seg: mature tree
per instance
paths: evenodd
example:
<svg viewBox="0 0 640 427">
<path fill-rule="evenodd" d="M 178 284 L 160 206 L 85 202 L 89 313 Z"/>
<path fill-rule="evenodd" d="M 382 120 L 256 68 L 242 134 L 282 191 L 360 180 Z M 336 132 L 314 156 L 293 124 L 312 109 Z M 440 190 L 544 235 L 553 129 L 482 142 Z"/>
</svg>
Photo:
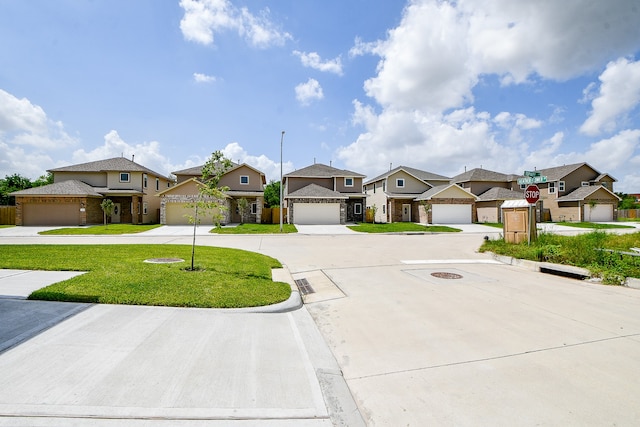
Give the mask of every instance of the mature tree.
<svg viewBox="0 0 640 427">
<path fill-rule="evenodd" d="M 52 184 L 54 181 L 53 173 L 49 172 L 48 173 L 40 176 L 40 177 L 31 183 L 33 187 L 37 187 Z"/>
<path fill-rule="evenodd" d="M 29 178 L 24 177 L 16 173 L 12 175 L 7 175 L 4 179 L 0 179 L 0 205 L 15 205 L 15 196 L 9 196 L 10 193 L 21 190 L 32 188 L 33 186 Z"/>
<path fill-rule="evenodd" d="M 625 193 L 616 193 L 621 199 L 618 204 L 618 209 L 640 209 L 640 203 L 637 203 L 635 197 Z"/>
<path fill-rule="evenodd" d="M 280 181 L 271 180 L 267 185 L 264 190 L 264 197 L 265 203 L 268 207 L 272 208 L 276 207 L 280 208 Z"/>
<path fill-rule="evenodd" d="M 206 162 L 202 169 L 202 175 L 199 182 L 199 192 L 195 201 L 187 205 L 187 208 L 193 209 L 194 214 L 188 216 L 190 221 L 193 225 L 193 235 L 191 265 L 191 270 L 195 270 L 194 262 L 195 254 L 196 230 L 202 216 L 212 215 L 215 224 L 219 227 L 224 212 L 227 208 L 224 201 L 226 196 L 223 192 L 228 191 L 228 187 L 219 186 L 220 179 L 233 165 L 230 159 L 225 158 L 220 150 L 214 152 Z"/>
<path fill-rule="evenodd" d="M 107 226 L 108 228 L 107 221 L 107 217 L 111 217 L 113 213 L 115 206 L 111 199 L 104 199 L 101 203 L 100 205 L 103 211 L 104 224 L 106 228 Z"/>
</svg>

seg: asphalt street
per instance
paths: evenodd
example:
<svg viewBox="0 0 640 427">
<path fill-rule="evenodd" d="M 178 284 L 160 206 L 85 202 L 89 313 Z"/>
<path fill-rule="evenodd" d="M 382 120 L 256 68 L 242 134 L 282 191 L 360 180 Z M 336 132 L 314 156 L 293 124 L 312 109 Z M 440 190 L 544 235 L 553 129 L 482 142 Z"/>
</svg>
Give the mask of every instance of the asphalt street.
<svg viewBox="0 0 640 427">
<path fill-rule="evenodd" d="M 385 426 L 408 425 L 636 425 L 640 415 L 640 289 L 606 286 L 539 273 L 527 268 L 502 264 L 477 250 L 485 235 L 494 236 L 495 229 L 482 226 L 454 234 L 396 235 L 327 234 L 320 229 L 299 234 L 250 236 L 198 235 L 197 244 L 240 248 L 274 256 L 286 265 L 292 279 L 306 279 L 313 290 L 302 308 L 284 313 L 234 313 L 216 310 L 113 306 L 88 306 L 69 314 L 61 307 L 58 320 L 0 354 L 0 425 L 185 425 L 356 425 Z M 100 236 L 99 243 L 138 243 L 189 244 L 191 237 L 174 230 L 159 230 L 135 236 Z M 36 236 L 28 230 L 3 234 L 0 229 L 0 244 L 95 243 L 98 239 L 87 237 Z M 2 297 L 1 302 L 31 304 L 35 302 Z M 0 293 L 7 282 L 0 277 Z"/>
</svg>

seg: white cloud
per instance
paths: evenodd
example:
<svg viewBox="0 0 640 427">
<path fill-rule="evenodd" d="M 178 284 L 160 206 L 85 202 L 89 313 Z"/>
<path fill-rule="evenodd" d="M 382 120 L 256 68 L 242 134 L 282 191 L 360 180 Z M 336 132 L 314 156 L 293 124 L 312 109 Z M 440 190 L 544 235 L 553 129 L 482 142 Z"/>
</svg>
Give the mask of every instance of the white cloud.
<svg viewBox="0 0 640 427">
<path fill-rule="evenodd" d="M 0 88 L 0 141 L 10 145 L 23 145 L 35 147 L 41 150 L 55 150 L 74 145 L 78 142 L 67 134 L 62 123 L 51 120 L 40 106 L 32 104 L 27 98 L 19 99 Z"/>
<path fill-rule="evenodd" d="M 623 0 L 613 3 L 566 0 L 560 8 L 555 0 L 528 2 L 508 0 L 409 0 L 398 26 L 388 31 L 385 39 L 367 42 L 357 37 L 349 56 L 371 54 L 380 57 L 376 74 L 363 84 L 371 103 L 353 100 L 352 125 L 364 128 L 354 142 L 339 148 L 335 154 L 351 169 L 377 174 L 386 169 L 391 161 L 396 165 L 402 163 L 444 174 L 455 174 L 467 167 L 484 167 L 507 173 L 519 171 L 525 163 L 545 167 L 562 158 L 560 152 L 568 137 L 554 128 L 544 141 L 545 126 L 562 122 L 566 107 L 555 106 L 550 117 L 542 120 L 511 111 L 488 113 L 474 110 L 473 88 L 486 76 L 496 76 L 504 85 L 531 84 L 546 80 L 561 81 L 577 77 L 601 68 L 608 61 L 636 52 L 640 38 L 640 8 L 635 0 Z M 563 163 L 572 163 L 585 159 L 586 151 Z M 585 101 L 591 96 L 592 87 L 583 93 Z"/>
<path fill-rule="evenodd" d="M 339 56 L 331 60 L 322 61 L 322 60 L 318 53 L 314 52 L 306 53 L 307 52 L 302 52 L 295 50 L 297 51 L 292 51 L 294 55 L 299 57 L 303 66 L 308 67 L 324 72 L 329 72 L 341 75 L 343 74 L 341 58 Z"/>
<path fill-rule="evenodd" d="M 256 16 L 246 8 L 238 8 L 227 0 L 181 0 L 180 5 L 184 10 L 184 15 L 180 23 L 180 27 L 185 39 L 191 41 L 205 45 L 214 45 L 214 33 L 229 30 L 237 31 L 238 35 L 245 38 L 250 45 L 260 48 L 266 48 L 272 46 L 281 46 L 288 40 L 292 38 L 290 34 L 282 31 L 271 21 L 269 8 L 264 9 Z"/>
<path fill-rule="evenodd" d="M 193 75 L 195 82 L 200 83 L 211 83 L 216 81 L 216 77 L 200 73 L 194 73 Z"/>
<path fill-rule="evenodd" d="M 310 104 L 314 100 L 319 100 L 325 98 L 321 87 L 318 81 L 310 77 L 306 83 L 301 83 L 295 87 L 296 98 L 301 104 L 305 106 Z"/>
<path fill-rule="evenodd" d="M 267 179 L 267 183 L 272 180 L 276 181 L 280 181 L 280 163 L 270 159 L 264 155 L 257 156 L 251 155 L 237 142 L 232 142 L 221 150 L 224 156 L 235 162 L 246 163 L 265 173 Z M 284 175 L 295 170 L 292 162 L 282 162 L 282 171 Z"/>
<path fill-rule="evenodd" d="M 601 84 L 599 93 L 592 99 L 592 110 L 589 117 L 580 128 L 581 132 L 591 136 L 597 135 L 603 132 L 609 133 L 615 131 L 620 121 L 624 121 L 624 116 L 635 108 L 640 102 L 640 61 L 633 62 L 625 58 L 621 58 L 616 61 L 609 62 L 605 70 L 599 77 Z M 593 91 L 589 87 L 585 90 Z"/>
<path fill-rule="evenodd" d="M 74 151 L 72 155 L 72 164 L 82 163 L 123 156 L 129 159 L 132 159 L 137 163 L 142 165 L 161 174 L 168 175 L 174 170 L 180 169 L 175 165 L 171 164 L 170 160 L 159 151 L 161 147 L 159 142 L 155 141 L 139 143 L 133 145 L 126 142 L 122 139 L 116 130 L 110 130 L 104 137 L 104 144 L 86 152 L 85 148 Z"/>
</svg>

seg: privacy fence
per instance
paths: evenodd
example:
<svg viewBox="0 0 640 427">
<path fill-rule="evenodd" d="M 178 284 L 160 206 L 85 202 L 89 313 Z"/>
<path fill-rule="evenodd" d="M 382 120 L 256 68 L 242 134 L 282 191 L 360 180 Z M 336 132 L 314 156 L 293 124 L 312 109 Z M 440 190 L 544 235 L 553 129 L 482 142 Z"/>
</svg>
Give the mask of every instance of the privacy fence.
<svg viewBox="0 0 640 427">
<path fill-rule="evenodd" d="M 15 221 L 16 207 L 14 206 L 0 206 L 0 225 L 15 225 Z"/>
</svg>

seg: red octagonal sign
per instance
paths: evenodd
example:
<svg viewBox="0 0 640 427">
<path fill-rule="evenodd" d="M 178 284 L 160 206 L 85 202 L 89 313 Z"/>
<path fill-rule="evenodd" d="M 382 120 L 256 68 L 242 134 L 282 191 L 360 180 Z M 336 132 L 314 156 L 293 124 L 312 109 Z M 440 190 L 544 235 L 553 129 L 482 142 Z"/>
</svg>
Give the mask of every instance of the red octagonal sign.
<svg viewBox="0 0 640 427">
<path fill-rule="evenodd" d="M 526 189 L 525 188 L 524 196 L 526 200 L 529 204 L 536 204 L 539 199 L 540 195 L 540 191 L 537 185 L 528 185 Z"/>
</svg>

